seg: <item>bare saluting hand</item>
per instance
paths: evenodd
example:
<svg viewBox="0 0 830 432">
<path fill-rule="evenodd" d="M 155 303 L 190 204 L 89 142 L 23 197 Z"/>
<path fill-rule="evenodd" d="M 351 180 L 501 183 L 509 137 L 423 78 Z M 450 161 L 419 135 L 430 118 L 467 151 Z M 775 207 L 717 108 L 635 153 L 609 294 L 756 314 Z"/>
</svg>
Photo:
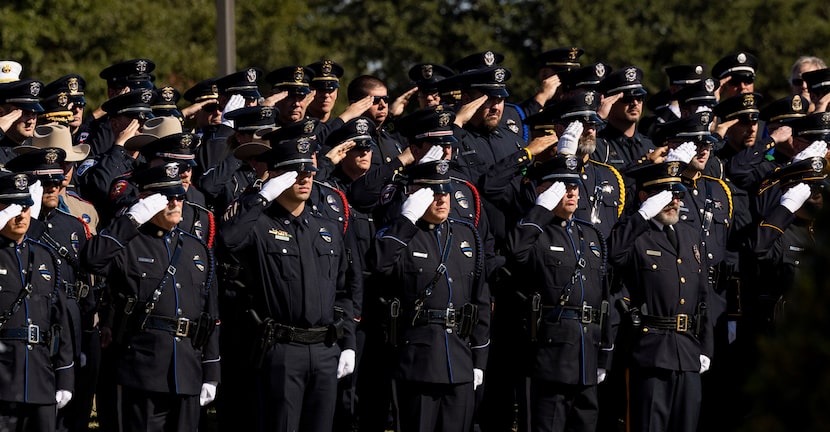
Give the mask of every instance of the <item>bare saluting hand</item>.
<svg viewBox="0 0 830 432">
<path fill-rule="evenodd" d="M 352 140 L 349 140 L 337 145 L 324 155 L 333 162 L 332 163 L 336 165 L 340 163 L 345 157 L 347 155 L 348 151 L 355 147 L 356 143 Z"/>
<path fill-rule="evenodd" d="M 389 116 L 400 116 L 404 111 L 409 102 L 409 100 L 413 94 L 418 91 L 417 85 L 400 96 L 393 102 L 389 108 Z"/>
</svg>

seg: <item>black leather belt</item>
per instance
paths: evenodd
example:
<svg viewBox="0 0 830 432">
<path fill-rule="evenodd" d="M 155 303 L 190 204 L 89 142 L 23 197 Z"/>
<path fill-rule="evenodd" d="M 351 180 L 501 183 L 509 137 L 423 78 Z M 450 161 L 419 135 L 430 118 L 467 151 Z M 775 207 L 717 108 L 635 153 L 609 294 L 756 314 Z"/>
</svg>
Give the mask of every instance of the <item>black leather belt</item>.
<svg viewBox="0 0 830 432">
<path fill-rule="evenodd" d="M 272 323 L 273 329 L 274 341 L 283 343 L 294 342 L 305 344 L 313 344 L 326 342 L 329 331 L 329 327 L 316 327 L 307 329 L 288 326 L 277 323 Z"/>
<path fill-rule="evenodd" d="M 564 319 L 569 319 L 578 320 L 585 324 L 595 323 L 599 323 L 601 319 L 601 311 L 598 309 L 588 305 L 578 306 L 543 306 L 543 310 L 551 312 L 545 313 L 545 317 Z"/>
<path fill-rule="evenodd" d="M 694 328 L 694 317 L 687 314 L 679 314 L 672 317 L 666 317 L 646 315 L 641 315 L 642 325 L 656 329 L 673 330 L 679 332 L 687 332 Z"/>
<path fill-rule="evenodd" d="M 46 344 L 50 333 L 41 331 L 39 325 L 30 325 L 23 328 L 13 328 L 0 330 L 0 340 L 17 340 L 26 342 L 29 344 Z"/>
<path fill-rule="evenodd" d="M 413 322 L 418 325 L 434 324 L 438 324 L 442 325 L 446 328 L 455 328 L 457 324 L 459 316 L 454 308 L 449 308 L 445 309 L 432 309 L 422 310 Z"/>
<path fill-rule="evenodd" d="M 145 329 L 152 329 L 166 331 L 178 337 L 191 337 L 195 335 L 197 330 L 198 324 L 196 321 L 185 318 L 175 318 L 151 315 L 147 319 L 145 325 Z"/>
</svg>

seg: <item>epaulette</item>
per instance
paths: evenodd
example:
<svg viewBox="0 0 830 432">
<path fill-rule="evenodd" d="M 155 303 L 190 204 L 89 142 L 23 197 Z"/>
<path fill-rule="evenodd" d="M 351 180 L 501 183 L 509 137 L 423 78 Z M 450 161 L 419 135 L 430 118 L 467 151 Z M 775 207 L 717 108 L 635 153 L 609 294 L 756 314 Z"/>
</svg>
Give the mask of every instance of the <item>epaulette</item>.
<svg viewBox="0 0 830 432">
<path fill-rule="evenodd" d="M 465 184 L 471 191 L 473 195 L 475 208 L 474 219 L 474 227 L 477 228 L 479 224 L 480 220 L 481 210 L 481 200 L 480 195 L 475 186 L 469 181 L 454 177 L 450 177 L 451 179 Z"/>
<path fill-rule="evenodd" d="M 701 178 L 712 180 L 718 182 L 725 192 L 727 196 L 729 208 L 728 209 L 728 217 L 732 220 L 733 214 L 733 201 L 732 197 L 731 190 L 725 181 L 718 178 L 706 175 L 701 175 Z"/>
<path fill-rule="evenodd" d="M 330 189 L 334 192 L 340 197 L 343 204 L 344 214 L 343 230 L 343 234 L 345 235 L 349 225 L 350 213 L 350 209 L 348 201 L 345 194 L 339 189 L 326 183 L 315 180 L 314 179 L 314 183 L 324 188 Z"/>
<path fill-rule="evenodd" d="M 590 162 L 596 165 L 604 167 L 609 169 L 615 177 L 618 183 L 618 187 L 620 192 L 620 196 L 618 208 L 618 218 L 621 217 L 623 211 L 625 206 L 625 199 L 626 195 L 625 184 L 623 179 L 620 173 L 616 168 L 611 165 L 601 162 L 590 160 Z"/>
<path fill-rule="evenodd" d="M 452 224 L 457 223 L 465 226 L 469 228 L 472 232 L 474 236 L 476 244 L 476 253 L 475 276 L 480 277 L 483 272 L 483 250 L 482 241 L 479 233 L 477 227 L 470 222 L 465 220 L 453 218 L 448 218 L 448 222 Z"/>
</svg>

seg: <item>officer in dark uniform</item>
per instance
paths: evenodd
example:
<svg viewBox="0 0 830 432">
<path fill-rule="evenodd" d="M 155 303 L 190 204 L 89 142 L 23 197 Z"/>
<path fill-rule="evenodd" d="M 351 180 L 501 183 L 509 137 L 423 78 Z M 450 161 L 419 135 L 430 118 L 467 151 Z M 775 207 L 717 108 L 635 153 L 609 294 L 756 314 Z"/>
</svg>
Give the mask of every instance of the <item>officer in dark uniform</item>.
<svg viewBox="0 0 830 432">
<path fill-rule="evenodd" d="M 331 119 L 331 113 L 335 105 L 339 91 L 340 84 L 339 82 L 344 73 L 343 67 L 337 63 L 329 59 L 324 59 L 306 66 L 313 71 L 313 78 L 311 79 L 310 86 L 315 92 L 313 99 L 308 105 L 307 112 L 310 116 L 314 117 L 325 123 Z"/>
<path fill-rule="evenodd" d="M 371 137 L 377 146 L 372 154 L 373 166 L 377 167 L 386 164 L 395 163 L 395 159 L 400 157 L 406 146 L 406 142 L 397 131 L 397 125 L 389 120 L 389 96 L 386 84 L 379 78 L 369 75 L 363 75 L 356 78 L 349 83 L 347 90 L 347 94 L 350 104 L 358 106 L 364 101 L 371 102 L 367 109 L 357 115 L 370 118 L 375 124 L 375 130 Z"/>
<path fill-rule="evenodd" d="M 73 118 L 73 114 L 69 108 L 70 104 L 67 92 L 62 92 L 55 94 L 46 94 L 41 90 L 41 105 L 45 110 L 41 113 L 37 115 L 37 124 L 55 124 L 67 126 Z"/>
<path fill-rule="evenodd" d="M 0 135 L 0 165 L 4 164 L 14 157 L 13 148 L 24 143 L 33 135 L 36 124 L 37 114 L 43 112 L 44 108 L 39 103 L 39 96 L 42 86 L 41 81 L 27 79 L 6 83 L 0 83 L 0 116 L 5 116 L 16 110 L 21 110 L 21 115 L 8 130 L 4 131 Z"/>
<path fill-rule="evenodd" d="M 0 294 L 0 343 L 3 348 L 0 353 L 0 429 L 17 430 L 51 432 L 56 430 L 56 400 L 58 409 L 63 408 L 71 400 L 74 387 L 72 338 L 68 321 L 65 296 L 59 285 L 61 281 L 60 266 L 55 255 L 50 248 L 29 235 L 30 229 L 38 232 L 40 227 L 30 226 L 30 209 L 33 204 L 28 188 L 34 178 L 26 174 L 1 171 L 0 176 L 0 234 L 3 246 L 0 256 L 0 283 L 4 288 Z"/>
<path fill-rule="evenodd" d="M 723 57 L 712 67 L 712 77 L 721 81 L 720 100 L 725 100 L 744 93 L 753 93 L 756 74 L 759 63 L 757 57 L 745 51 L 739 51 Z"/>
<path fill-rule="evenodd" d="M 406 188 L 407 198 L 398 217 L 378 233 L 369 266 L 390 280 L 383 295 L 400 300 L 398 356 L 395 362 L 401 431 L 467 431 L 472 427 L 475 388 L 483 383 L 489 340 L 490 303 L 489 291 L 484 279 L 483 254 L 477 229 L 467 222 L 449 217 L 451 185 L 448 160 L 439 160 L 413 166 L 409 171 L 411 182 Z"/>
<path fill-rule="evenodd" d="M 720 86 L 719 82 L 711 78 L 705 78 L 695 83 L 687 85 L 677 91 L 674 95 L 676 101 L 682 117 L 686 117 L 692 114 L 703 110 L 707 110 L 711 111 L 711 108 L 717 104 L 717 98 L 715 92 Z"/>
<path fill-rule="evenodd" d="M 44 97 L 65 92 L 68 95 L 69 109 L 72 113 L 72 118 L 68 125 L 73 138 L 73 142 L 76 144 L 86 140 L 89 134 L 88 130 L 90 118 L 84 119 L 84 113 L 87 102 L 85 98 L 85 92 L 86 82 L 83 77 L 77 74 L 70 74 L 61 77 L 44 86 L 42 90 L 42 96 Z"/>
<path fill-rule="evenodd" d="M 170 116 L 177 118 L 184 126 L 184 117 L 182 113 L 178 108 L 177 104 L 181 96 L 180 92 L 172 86 L 167 86 L 154 89 L 154 94 L 150 104 L 152 112 L 155 117 Z"/>
<path fill-rule="evenodd" d="M 120 387 L 118 404 L 122 430 L 198 430 L 199 405 L 205 405 L 214 399 L 219 378 L 219 362 L 217 322 L 217 294 L 212 252 L 203 241 L 178 228 L 185 192 L 180 180 L 178 163 L 168 163 L 134 172 L 132 179 L 140 188 L 140 199 L 98 236 L 91 239 L 82 253 L 82 260 L 88 271 L 107 275 L 113 303 L 112 329 L 118 355 L 116 380 Z"/>
<path fill-rule="evenodd" d="M 613 338 L 609 334 L 609 293 L 605 281 L 606 249 L 602 234 L 588 223 L 574 217 L 580 192 L 579 187 L 582 161 L 574 155 L 558 155 L 532 171 L 540 192 L 533 207 L 510 233 L 508 249 L 518 271 L 527 275 L 526 284 L 515 288 L 534 298 L 532 309 L 536 315 L 530 317 L 532 352 L 529 361 L 531 382 L 530 391 L 531 431 L 596 431 L 598 411 L 597 385 L 604 380 L 609 364 Z"/>
<path fill-rule="evenodd" d="M 40 149 L 29 147 L 18 147 L 16 151 L 21 154 L 7 163 L 7 169 L 15 172 L 33 175 L 39 182 L 32 186 L 32 198 L 38 200 L 32 208 L 32 216 L 38 220 L 42 226 L 42 231 L 36 239 L 51 247 L 61 260 L 60 287 L 67 299 L 66 306 L 69 322 L 69 332 L 73 349 L 76 378 L 91 377 L 91 382 L 78 379 L 72 402 L 63 411 L 59 411 L 58 430 L 69 430 L 74 431 L 87 426 L 91 409 L 97 371 L 83 370 L 87 363 L 87 355 L 82 350 L 82 332 L 93 331 L 94 315 L 96 311 L 96 294 L 91 292 L 89 276 L 81 269 L 78 254 L 90 236 L 89 230 L 85 223 L 73 216 L 58 209 L 58 190 L 64 178 L 62 164 L 65 158 L 65 151 L 56 148 Z M 41 140 L 37 135 L 33 140 Z"/>
<path fill-rule="evenodd" d="M 184 93 L 183 98 L 192 103 L 191 108 L 187 108 L 189 117 L 193 118 L 195 126 L 190 132 L 194 134 L 193 147 L 197 165 L 194 181 L 198 182 L 202 173 L 217 165 L 227 157 L 229 153 L 226 141 L 228 137 L 233 135 L 233 129 L 229 126 L 222 123 L 222 114 L 224 105 L 220 100 L 220 93 L 219 86 L 222 85 L 224 90 L 230 92 L 234 91 L 243 93 L 247 95 L 252 94 L 251 90 L 245 89 L 247 83 L 247 78 L 238 77 L 239 72 L 222 78 L 221 82 L 217 79 L 207 79 L 196 84 Z M 253 68 L 254 86 L 256 88 L 256 78 L 261 72 Z M 234 80 L 245 80 L 239 84 Z M 227 102 L 229 95 L 222 98 Z"/>
<path fill-rule="evenodd" d="M 544 52 L 539 55 L 536 60 L 538 67 L 538 79 L 540 82 L 540 88 L 535 96 L 524 101 L 518 105 L 523 109 L 526 116 L 530 116 L 537 113 L 554 98 L 558 89 L 561 84 L 558 73 L 581 67 L 579 59 L 584 53 L 583 48 L 573 47 L 559 47 Z"/>
<path fill-rule="evenodd" d="M 709 288 L 707 277 L 708 259 L 700 243 L 700 229 L 678 221 L 680 202 L 685 191 L 680 175 L 686 165 L 681 162 L 672 161 L 659 164 L 651 164 L 628 173 L 636 179 L 640 209 L 623 217 L 612 232 L 609 244 L 610 263 L 619 271 L 630 296 L 627 305 L 629 320 L 635 327 L 630 341 L 631 362 L 630 381 L 632 430 L 653 430 L 696 431 L 701 401 L 700 374 L 708 369 L 712 353 L 711 325 L 706 315 Z"/>
<path fill-rule="evenodd" d="M 315 144 L 314 121 L 301 121 L 264 135 L 271 145 L 271 150 L 257 157 L 267 162 L 271 178 L 258 190 L 242 196 L 227 209 L 222 226 L 222 239 L 226 247 L 240 257 L 250 275 L 249 293 L 253 298 L 249 318 L 257 339 L 253 345 L 255 381 L 260 386 L 257 418 L 261 429 L 331 431 L 336 397 L 337 379 L 353 372 L 355 349 L 351 294 L 346 289 L 347 254 L 340 227 L 328 220 L 312 214 L 306 202 L 313 189 L 312 174 L 315 170 L 311 156 Z M 340 335 L 344 336 L 342 353 L 337 344 Z"/>
<path fill-rule="evenodd" d="M 810 112 L 825 112 L 827 109 L 827 102 L 822 100 L 830 91 L 830 68 L 824 68 L 802 73 L 802 80 L 806 83 L 809 90 L 809 95 L 810 101 L 815 105 L 815 109 Z"/>
<path fill-rule="evenodd" d="M 443 103 L 437 82 L 452 76 L 456 73 L 446 65 L 431 63 L 419 63 L 412 66 L 408 72 L 408 76 L 413 82 L 418 89 L 418 96 L 419 108 L 425 108 L 437 105 Z"/>
</svg>

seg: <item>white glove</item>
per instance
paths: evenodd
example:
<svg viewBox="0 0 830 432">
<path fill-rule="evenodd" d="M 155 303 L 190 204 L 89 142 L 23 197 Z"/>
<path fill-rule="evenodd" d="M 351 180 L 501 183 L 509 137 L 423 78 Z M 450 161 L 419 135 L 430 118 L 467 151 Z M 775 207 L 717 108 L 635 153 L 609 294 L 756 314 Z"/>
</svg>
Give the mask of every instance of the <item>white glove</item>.
<svg viewBox="0 0 830 432">
<path fill-rule="evenodd" d="M 167 207 L 168 203 L 168 199 L 163 195 L 157 193 L 141 199 L 137 203 L 130 207 L 127 213 L 129 215 L 140 225 L 142 225 L 150 220 L 155 215 Z"/>
<path fill-rule="evenodd" d="M 665 160 L 667 162 L 679 161 L 687 164 L 694 158 L 697 153 L 697 149 L 695 144 L 691 142 L 686 142 L 675 148 L 669 150 Z"/>
<path fill-rule="evenodd" d="M 484 371 L 480 369 L 476 368 L 473 369 L 474 374 L 474 378 L 473 383 L 474 387 L 474 391 L 483 383 L 484 375 Z"/>
<path fill-rule="evenodd" d="M 71 391 L 65 390 L 57 390 L 55 397 L 57 405 L 57 409 L 61 409 L 65 407 L 69 403 L 73 395 Z"/>
<path fill-rule="evenodd" d="M 0 230 L 13 218 L 20 215 L 23 209 L 21 205 L 15 204 L 11 204 L 6 208 L 0 211 Z"/>
<path fill-rule="evenodd" d="M 234 122 L 225 118 L 226 114 L 230 112 L 238 109 L 244 107 L 245 100 L 240 94 L 235 94 L 230 97 L 225 106 L 222 112 L 222 124 L 226 125 L 232 128 L 234 127 Z"/>
<path fill-rule="evenodd" d="M 710 358 L 708 356 L 701 354 L 700 357 L 700 361 L 701 365 L 699 374 L 702 374 L 707 371 L 709 370 L 711 362 Z"/>
<path fill-rule="evenodd" d="M 597 384 L 603 383 L 606 378 L 607 374 L 607 370 L 604 368 L 598 368 L 597 371 Z"/>
<path fill-rule="evenodd" d="M 44 190 L 40 180 L 38 180 L 29 186 L 29 192 L 33 201 L 33 205 L 31 207 L 31 219 L 38 219 L 42 206 L 42 198 Z"/>
<path fill-rule="evenodd" d="M 421 218 L 434 200 L 434 194 L 432 190 L 428 188 L 423 188 L 408 196 L 402 205 L 401 211 L 403 216 L 409 220 L 414 224 Z"/>
<path fill-rule="evenodd" d="M 577 121 L 574 121 L 567 126 L 557 144 L 557 153 L 561 154 L 572 155 L 576 154 L 579 140 L 583 132 L 584 128 L 581 122 Z"/>
<path fill-rule="evenodd" d="M 827 143 L 819 140 L 820 141 L 815 141 L 809 146 L 800 152 L 794 157 L 792 162 L 798 162 L 810 158 L 819 156 L 820 157 L 824 157 L 827 152 Z"/>
<path fill-rule="evenodd" d="M 217 391 L 217 382 L 206 382 L 202 384 L 199 400 L 200 406 L 205 406 L 212 402 L 215 399 Z"/>
<path fill-rule="evenodd" d="M 427 152 L 417 163 L 420 164 L 437 161 L 442 159 L 444 151 L 442 146 L 438 145 L 433 145 Z"/>
<path fill-rule="evenodd" d="M 346 349 L 341 352 L 339 359 L 337 370 L 337 379 L 340 379 L 344 377 L 353 373 L 355 368 L 355 351 L 351 349 Z"/>
<path fill-rule="evenodd" d="M 288 171 L 274 178 L 270 179 L 264 183 L 259 193 L 264 198 L 269 202 L 272 201 L 295 183 L 298 175 L 297 171 Z"/>
<path fill-rule="evenodd" d="M 664 190 L 655 195 L 652 196 L 645 200 L 638 211 L 646 220 L 650 220 L 661 212 L 663 208 L 671 202 L 673 198 L 672 191 Z"/>
<path fill-rule="evenodd" d="M 804 183 L 800 183 L 791 188 L 783 194 L 780 200 L 780 204 L 787 208 L 791 213 L 795 213 L 806 201 L 811 195 L 811 187 Z"/>
<path fill-rule="evenodd" d="M 540 205 L 549 211 L 553 210 L 561 201 L 566 192 L 566 185 L 562 182 L 555 182 L 546 190 L 539 195 L 536 200 L 536 205 Z"/>
</svg>

